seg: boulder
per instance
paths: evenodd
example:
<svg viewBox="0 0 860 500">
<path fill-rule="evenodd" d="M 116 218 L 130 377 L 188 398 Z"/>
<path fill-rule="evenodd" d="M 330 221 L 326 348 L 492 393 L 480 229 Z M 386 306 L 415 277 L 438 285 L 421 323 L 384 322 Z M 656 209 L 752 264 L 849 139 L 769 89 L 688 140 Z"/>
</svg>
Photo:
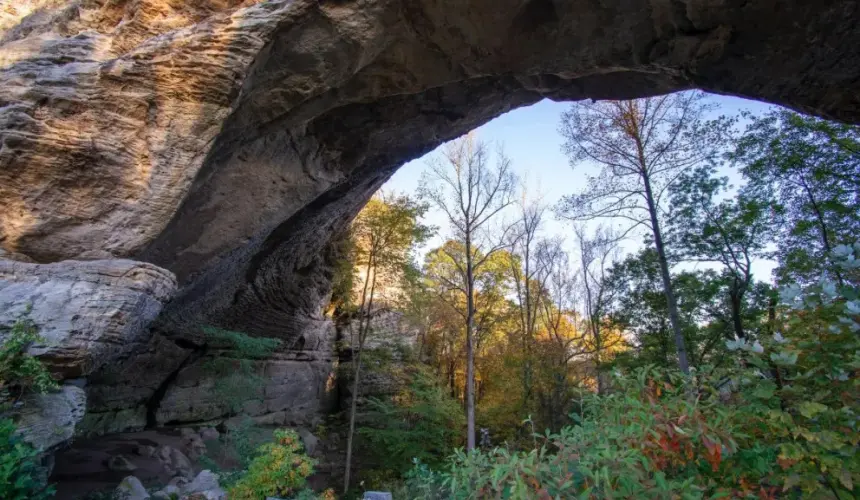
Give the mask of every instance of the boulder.
<svg viewBox="0 0 860 500">
<path fill-rule="evenodd" d="M 18 429 L 24 438 L 37 449 L 46 451 L 54 449 L 59 445 L 68 441 L 74 436 L 76 427 L 83 420 L 86 409 L 86 395 L 83 389 L 75 385 L 68 384 L 61 387 L 59 391 L 45 394 L 30 394 L 26 396 L 14 415 Z"/>
<path fill-rule="evenodd" d="M 213 427 L 202 428 L 199 432 L 200 438 L 204 441 L 214 441 L 220 438 L 220 432 Z"/>
<path fill-rule="evenodd" d="M 109 470 L 116 472 L 131 472 L 137 469 L 137 466 L 135 465 L 123 455 L 116 455 L 109 458 L 106 464 Z"/>
<path fill-rule="evenodd" d="M 29 350 L 30 354 L 37 356 L 55 373 L 66 379 L 86 376 L 127 356 L 147 342 L 151 333 L 148 327 L 174 293 L 177 285 L 173 274 L 150 264 L 127 260 L 67 261 L 54 264 L 33 264 L 0 260 L 0 341 L 3 329 L 8 328 L 18 319 L 26 316 L 35 323 L 44 342 L 33 345 Z"/>
<path fill-rule="evenodd" d="M 192 464 L 188 457 L 179 450 L 167 445 L 159 447 L 154 455 L 161 463 L 165 471 L 171 476 L 191 479 L 194 476 Z"/>
<path fill-rule="evenodd" d="M 0 259 L 0 341 L 15 322 L 26 317 L 35 324 L 43 341 L 33 344 L 27 352 L 37 357 L 58 377 L 68 379 L 59 392 L 49 394 L 28 396 L 16 417 L 19 427 L 26 439 L 41 449 L 47 450 L 67 441 L 77 432 L 86 415 L 90 387 L 83 378 L 104 367 L 113 366 L 149 341 L 151 334 L 149 325 L 175 291 L 176 283 L 173 274 L 150 264 L 126 260 L 94 261 L 87 262 L 67 261 L 54 264 L 35 264 Z"/>
<path fill-rule="evenodd" d="M 182 487 L 183 498 L 207 500 L 222 500 L 226 499 L 226 492 L 220 486 L 218 480 L 218 475 L 208 470 L 203 470 L 189 483 Z"/>
<path fill-rule="evenodd" d="M 317 448 L 319 441 L 317 437 L 308 430 L 304 428 L 301 428 L 297 431 L 304 446 L 305 451 L 309 456 L 313 456 Z"/>
<path fill-rule="evenodd" d="M 147 500 L 151 498 L 149 494 L 142 484 L 139 479 L 134 476 L 126 476 L 117 487 L 115 491 L 115 497 L 122 500 Z"/>
</svg>

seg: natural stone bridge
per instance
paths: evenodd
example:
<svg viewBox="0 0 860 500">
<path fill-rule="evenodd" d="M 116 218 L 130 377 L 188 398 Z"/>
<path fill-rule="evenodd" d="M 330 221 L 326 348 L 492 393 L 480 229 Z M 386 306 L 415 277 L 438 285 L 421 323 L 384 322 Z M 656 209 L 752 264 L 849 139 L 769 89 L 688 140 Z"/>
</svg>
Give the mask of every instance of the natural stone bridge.
<svg viewBox="0 0 860 500">
<path fill-rule="evenodd" d="M 285 349 L 265 367 L 273 382 L 264 405 L 249 412 L 281 415 L 317 410 L 331 359 L 331 327 L 320 313 L 329 293 L 331 253 L 327 244 L 399 165 L 507 111 L 542 99 L 629 98 L 692 88 L 765 100 L 834 119 L 860 123 L 860 7 L 855 0 L 784 1 L 780 0 L 154 0 L 0 0 L 0 244 L 7 258 L 40 264 L 0 263 L 0 310 L 15 311 L 34 301 L 34 316 L 63 346 L 53 364 L 74 366 L 74 377 L 87 377 L 91 428 L 99 431 L 219 417 L 221 411 L 199 382 L 200 325 L 213 325 L 285 339 Z M 113 261 L 42 266 L 63 260 L 129 259 L 149 264 Z M 99 351 L 99 363 L 80 362 L 96 345 L 123 345 Z M 172 277 L 148 264 L 173 272 L 178 285 L 171 301 L 162 290 L 174 287 Z M 97 291 L 76 287 L 78 281 L 103 284 Z M 104 298 L 127 297 L 119 306 Z"/>
</svg>

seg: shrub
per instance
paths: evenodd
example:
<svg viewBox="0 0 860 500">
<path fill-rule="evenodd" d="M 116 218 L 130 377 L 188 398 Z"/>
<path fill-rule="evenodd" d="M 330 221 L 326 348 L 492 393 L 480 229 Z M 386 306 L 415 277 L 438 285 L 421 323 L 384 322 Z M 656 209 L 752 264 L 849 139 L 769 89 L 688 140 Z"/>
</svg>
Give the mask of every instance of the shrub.
<svg viewBox="0 0 860 500">
<path fill-rule="evenodd" d="M 35 324 L 28 318 L 24 317 L 15 322 L 8 334 L 0 346 L 0 410 L 11 405 L 27 392 L 45 393 L 57 389 L 58 385 L 41 361 L 26 352 L 32 343 L 42 341 Z"/>
<path fill-rule="evenodd" d="M 825 280 L 802 291 L 798 286 L 787 287 L 780 294 L 786 308 L 777 323 L 773 336 L 753 342 L 738 340 L 727 343 L 729 348 L 740 353 L 747 368 L 731 378 L 738 389 L 733 400 L 740 431 L 738 440 L 743 449 L 720 470 L 733 477 L 745 490 L 796 491 L 811 497 L 853 498 L 856 493 L 855 485 L 860 479 L 860 458 L 856 452 L 860 439 L 860 386 L 860 336 L 860 287 L 848 284 L 841 285 Z M 860 244 L 853 247 L 841 246 L 836 249 L 834 263 L 842 268 L 846 277 L 855 275 L 860 267 Z"/>
<path fill-rule="evenodd" d="M 7 500 L 38 500 L 52 497 L 54 493 L 53 488 L 43 484 L 38 450 L 22 440 L 20 436 L 16 435 L 16 428 L 11 419 L 0 419 L 0 498 Z"/>
<path fill-rule="evenodd" d="M 301 452 L 301 442 L 297 433 L 290 430 L 278 430 L 274 432 L 275 442 L 262 445 L 258 449 L 258 456 L 252 460 L 247 471 L 229 490 L 229 499 L 234 500 L 257 500 L 273 496 L 288 497 L 299 492 L 305 485 L 307 477 L 312 474 L 315 461 Z"/>
<path fill-rule="evenodd" d="M 589 395 L 583 403 L 585 410 L 577 425 L 564 427 L 560 433 L 538 436 L 542 444 L 538 449 L 522 453 L 499 447 L 488 452 L 456 452 L 447 471 L 441 474 L 421 470 L 420 465 L 412 472 L 410 494 L 426 498 L 432 493 L 432 498 L 563 498 L 576 497 L 669 498 L 673 496 L 699 496 L 703 491 L 694 478 L 711 468 L 723 448 L 733 449 L 734 444 L 727 431 L 727 419 L 712 399 L 691 398 L 681 376 L 649 368 L 638 371 L 634 377 L 620 377 L 615 381 L 617 392 L 603 397 Z"/>
<path fill-rule="evenodd" d="M 28 347 L 34 342 L 42 341 L 35 325 L 29 318 L 25 317 L 15 322 L 0 346 L 0 413 L 14 407 L 21 397 L 30 392 L 42 393 L 58 389 L 58 385 L 43 364 L 36 358 L 27 353 Z M 36 500 L 53 496 L 53 488 L 44 484 L 44 475 L 40 463 L 40 452 L 24 441 L 17 434 L 14 421 L 0 418 L 0 498 L 7 500 Z"/>
</svg>

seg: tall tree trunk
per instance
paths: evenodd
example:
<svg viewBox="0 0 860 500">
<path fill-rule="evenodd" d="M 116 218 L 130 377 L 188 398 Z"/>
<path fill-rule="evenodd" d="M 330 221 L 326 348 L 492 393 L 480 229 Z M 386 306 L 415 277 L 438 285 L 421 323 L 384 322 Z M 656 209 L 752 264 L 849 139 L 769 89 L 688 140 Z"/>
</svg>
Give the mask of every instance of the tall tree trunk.
<svg viewBox="0 0 860 500">
<path fill-rule="evenodd" d="M 661 272 L 664 291 L 666 297 L 669 316 L 677 351 L 679 367 L 684 374 L 690 374 L 689 365 L 685 342 L 682 334 L 677 303 L 674 293 L 663 241 L 657 215 L 657 211 L 649 176 L 645 168 L 643 158 L 642 175 L 650 219 Z"/>
<path fill-rule="evenodd" d="M 731 312 L 734 332 L 737 338 L 742 339 L 746 338 L 743 326 L 741 314 L 742 304 L 744 291 L 739 289 L 737 285 L 732 285 L 732 289 L 730 292 Z"/>
<path fill-rule="evenodd" d="M 474 318 L 475 309 L 474 300 L 474 283 L 471 242 L 469 233 L 466 234 L 466 266 L 467 310 L 466 333 L 466 392 L 465 397 L 467 428 L 467 444 L 466 449 L 469 451 L 475 448 L 475 411 L 474 388 L 474 359 L 473 340 Z"/>
<path fill-rule="evenodd" d="M 350 408 L 349 425 L 345 467 L 344 484 L 343 492 L 345 495 L 349 488 L 351 472 L 351 462 L 354 438 L 356 410 L 359 393 L 361 369 L 361 361 L 365 340 L 368 332 L 376 282 L 376 274 L 374 271 L 372 279 L 370 276 L 374 261 L 373 257 L 369 256 L 362 300 L 362 311 L 360 316 L 358 342 L 358 351 L 353 361 L 355 364 L 352 397 Z M 370 290 L 369 300 L 365 301 L 367 290 L 367 283 L 372 280 L 372 284 Z M 353 344 L 352 349 L 355 354 L 355 345 Z"/>
<path fill-rule="evenodd" d="M 803 182 L 803 186 L 814 213 L 819 226 L 819 230 L 826 256 L 830 256 L 832 252 L 829 231 L 819 204 L 815 198 L 811 190 L 804 180 Z M 834 272 L 840 285 L 843 283 L 843 278 L 841 273 L 838 269 L 834 269 Z"/>
</svg>

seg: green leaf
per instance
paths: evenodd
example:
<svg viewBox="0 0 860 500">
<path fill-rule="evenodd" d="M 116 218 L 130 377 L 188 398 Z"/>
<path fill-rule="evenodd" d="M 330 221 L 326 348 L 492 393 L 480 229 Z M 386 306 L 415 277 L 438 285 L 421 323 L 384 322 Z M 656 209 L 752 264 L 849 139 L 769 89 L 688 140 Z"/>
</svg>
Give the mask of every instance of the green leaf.
<svg viewBox="0 0 860 500">
<path fill-rule="evenodd" d="M 815 402 L 809 401 L 805 401 L 798 406 L 798 409 L 803 416 L 809 419 L 813 418 L 817 414 L 827 411 L 828 407 L 822 404 Z"/>
<path fill-rule="evenodd" d="M 775 389 L 775 385 L 771 384 L 761 385 L 753 392 L 753 396 L 757 398 L 762 399 L 768 400 L 774 397 Z"/>
<path fill-rule="evenodd" d="M 850 491 L 853 491 L 853 482 L 851 473 L 849 469 L 843 468 L 839 475 L 839 481 L 844 487 Z"/>
</svg>

